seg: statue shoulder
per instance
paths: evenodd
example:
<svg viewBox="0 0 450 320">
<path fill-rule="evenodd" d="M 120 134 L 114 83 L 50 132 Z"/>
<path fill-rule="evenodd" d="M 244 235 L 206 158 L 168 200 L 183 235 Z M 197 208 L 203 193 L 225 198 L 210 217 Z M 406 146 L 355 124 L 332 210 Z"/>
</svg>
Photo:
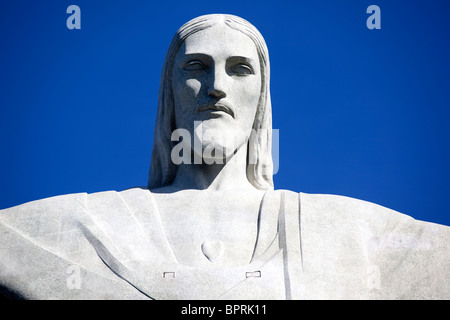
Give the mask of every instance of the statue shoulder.
<svg viewBox="0 0 450 320">
<path fill-rule="evenodd" d="M 28 233 L 33 233 L 33 228 L 36 231 L 44 225 L 55 222 L 74 211 L 81 209 L 84 205 L 87 195 L 86 193 L 75 193 L 73 194 L 61 195 L 28 202 L 23 204 L 12 207 L 6 209 L 0 210 L 0 222 L 15 228 L 19 228 Z"/>
<path fill-rule="evenodd" d="M 3 237 L 6 233 L 15 235 L 22 239 L 33 242 L 52 251 L 56 252 L 58 247 L 63 246 L 63 242 L 70 241 L 74 241 L 73 237 L 77 237 L 77 232 L 78 224 L 81 217 L 99 215 L 108 211 L 122 198 L 117 191 L 105 191 L 90 194 L 86 193 L 78 193 L 62 195 L 46 198 L 29 202 L 6 209 L 0 210 L 0 225 L 5 231 Z"/>
<path fill-rule="evenodd" d="M 327 194 L 316 194 L 292 191 L 288 190 L 280 189 L 266 192 L 273 197 L 278 197 L 282 194 L 287 201 L 299 201 L 300 205 L 300 210 L 302 215 L 311 214 L 324 217 L 328 215 L 333 219 L 348 220 L 358 220 L 365 219 L 386 221 L 389 216 L 396 215 L 407 217 L 409 217 L 394 210 L 388 208 L 374 203 L 346 196 Z"/>
<path fill-rule="evenodd" d="M 325 212 L 329 212 L 343 219 L 347 218 L 355 220 L 379 221 L 386 225 L 389 219 L 389 225 L 410 225 L 423 226 L 424 224 L 429 226 L 434 225 L 449 229 L 450 230 L 449 226 L 440 225 L 429 222 L 414 219 L 412 216 L 408 215 L 375 203 L 346 196 L 327 194 L 316 194 L 300 193 L 301 204 L 304 211 Z"/>
<path fill-rule="evenodd" d="M 142 188 L 132 188 L 122 191 L 105 191 L 93 193 L 78 193 L 62 195 L 46 198 L 29 202 L 6 209 L 0 210 L 0 224 L 7 228 L 12 232 L 15 232 L 31 239 L 41 239 L 48 238 L 53 235 L 69 232 L 76 227 L 75 225 L 81 217 L 85 217 L 102 216 L 106 213 L 110 212 L 119 207 L 126 211 L 132 203 L 138 203 L 150 195 L 149 190 Z"/>
<path fill-rule="evenodd" d="M 300 213 L 304 226 L 309 226 L 315 230 L 320 230 L 321 237 L 325 238 L 332 234 L 337 234 L 341 237 L 345 237 L 351 239 L 359 239 L 367 245 L 372 245 L 373 239 L 382 238 L 388 225 L 396 221 L 403 221 L 412 222 L 414 219 L 404 214 L 380 205 L 367 201 L 345 196 L 328 194 L 316 194 L 300 193 Z"/>
<path fill-rule="evenodd" d="M 300 193 L 301 202 L 303 208 L 311 210 L 318 210 L 332 212 L 336 215 L 343 217 L 347 216 L 352 219 L 361 217 L 381 219 L 384 220 L 391 215 L 401 215 L 406 216 L 396 211 L 380 205 L 367 201 L 341 195 L 323 194 L 316 194 Z"/>
</svg>

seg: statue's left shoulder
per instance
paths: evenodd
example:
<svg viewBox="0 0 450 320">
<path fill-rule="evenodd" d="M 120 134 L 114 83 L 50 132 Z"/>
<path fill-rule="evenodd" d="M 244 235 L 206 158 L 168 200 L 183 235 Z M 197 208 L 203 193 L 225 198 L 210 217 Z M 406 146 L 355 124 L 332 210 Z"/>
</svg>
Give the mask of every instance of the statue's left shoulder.
<svg viewBox="0 0 450 320">
<path fill-rule="evenodd" d="M 304 242 L 318 246 L 313 252 L 329 252 L 338 253 L 347 260 L 353 259 L 352 265 L 357 265 L 358 261 L 364 261 L 368 268 L 378 278 L 376 289 L 371 291 L 372 298 L 393 299 L 448 299 L 450 295 L 450 245 L 450 227 L 433 223 L 417 220 L 410 216 L 370 202 L 343 196 L 300 193 L 300 217 Z"/>
<path fill-rule="evenodd" d="M 302 192 L 300 195 L 300 201 L 303 214 L 309 213 L 322 216 L 325 219 L 337 220 L 347 224 L 354 222 L 366 225 L 377 225 L 381 229 L 392 215 L 407 216 L 394 210 L 388 208 L 374 203 L 346 196 L 327 194 L 311 194 Z"/>
</svg>

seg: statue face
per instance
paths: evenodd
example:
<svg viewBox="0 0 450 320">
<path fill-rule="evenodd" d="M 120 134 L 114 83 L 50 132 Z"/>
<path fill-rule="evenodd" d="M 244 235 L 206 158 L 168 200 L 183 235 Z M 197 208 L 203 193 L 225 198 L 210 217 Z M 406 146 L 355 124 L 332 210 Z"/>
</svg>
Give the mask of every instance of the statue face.
<svg viewBox="0 0 450 320">
<path fill-rule="evenodd" d="M 173 88 L 176 127 L 186 129 L 191 133 L 193 147 L 195 139 L 201 142 L 202 158 L 228 156 L 247 141 L 252 128 L 261 92 L 261 82 L 260 65 L 257 50 L 251 39 L 241 32 L 230 28 L 223 23 L 219 23 L 211 27 L 197 32 L 187 38 L 180 47 L 175 57 L 172 75 L 172 90 Z M 204 154 L 205 148 L 214 148 L 216 152 Z"/>
</svg>

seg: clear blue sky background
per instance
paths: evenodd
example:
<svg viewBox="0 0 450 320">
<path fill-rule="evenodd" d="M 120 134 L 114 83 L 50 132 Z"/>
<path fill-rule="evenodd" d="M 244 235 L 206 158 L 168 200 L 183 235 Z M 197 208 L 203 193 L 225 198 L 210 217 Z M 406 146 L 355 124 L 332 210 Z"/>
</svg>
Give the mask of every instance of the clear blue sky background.
<svg viewBox="0 0 450 320">
<path fill-rule="evenodd" d="M 450 120 L 450 0 L 393 1 L 338 0 L 280 1 L 128 1 L 46 0 L 36 1 L 0 1 L 0 209 L 59 194 L 125 189 L 129 187 L 146 185 L 152 145 L 160 72 L 166 51 L 173 35 L 182 24 L 199 15 L 211 13 L 229 13 L 238 15 L 252 22 L 266 38 L 271 60 L 271 89 L 273 109 L 273 127 L 280 130 L 280 166 L 274 178 L 276 188 L 305 192 L 345 195 L 377 203 L 420 219 L 450 225 L 450 214 L 447 203 L 450 198 Z M 68 30 L 66 9 L 71 3 L 81 7 L 81 30 Z M 368 30 L 366 9 L 371 3 L 381 7 L 381 30 Z"/>
</svg>

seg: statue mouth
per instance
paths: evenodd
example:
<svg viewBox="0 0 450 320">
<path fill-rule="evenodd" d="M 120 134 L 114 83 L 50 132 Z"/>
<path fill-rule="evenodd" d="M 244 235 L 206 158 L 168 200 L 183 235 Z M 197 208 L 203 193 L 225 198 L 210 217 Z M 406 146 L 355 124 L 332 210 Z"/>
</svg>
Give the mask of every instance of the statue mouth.
<svg viewBox="0 0 450 320">
<path fill-rule="evenodd" d="M 213 104 L 207 104 L 203 105 L 198 108 L 198 113 L 210 110 L 213 111 L 219 111 L 224 112 L 228 114 L 232 117 L 234 118 L 234 112 L 226 105 L 222 103 L 215 103 Z"/>
</svg>

